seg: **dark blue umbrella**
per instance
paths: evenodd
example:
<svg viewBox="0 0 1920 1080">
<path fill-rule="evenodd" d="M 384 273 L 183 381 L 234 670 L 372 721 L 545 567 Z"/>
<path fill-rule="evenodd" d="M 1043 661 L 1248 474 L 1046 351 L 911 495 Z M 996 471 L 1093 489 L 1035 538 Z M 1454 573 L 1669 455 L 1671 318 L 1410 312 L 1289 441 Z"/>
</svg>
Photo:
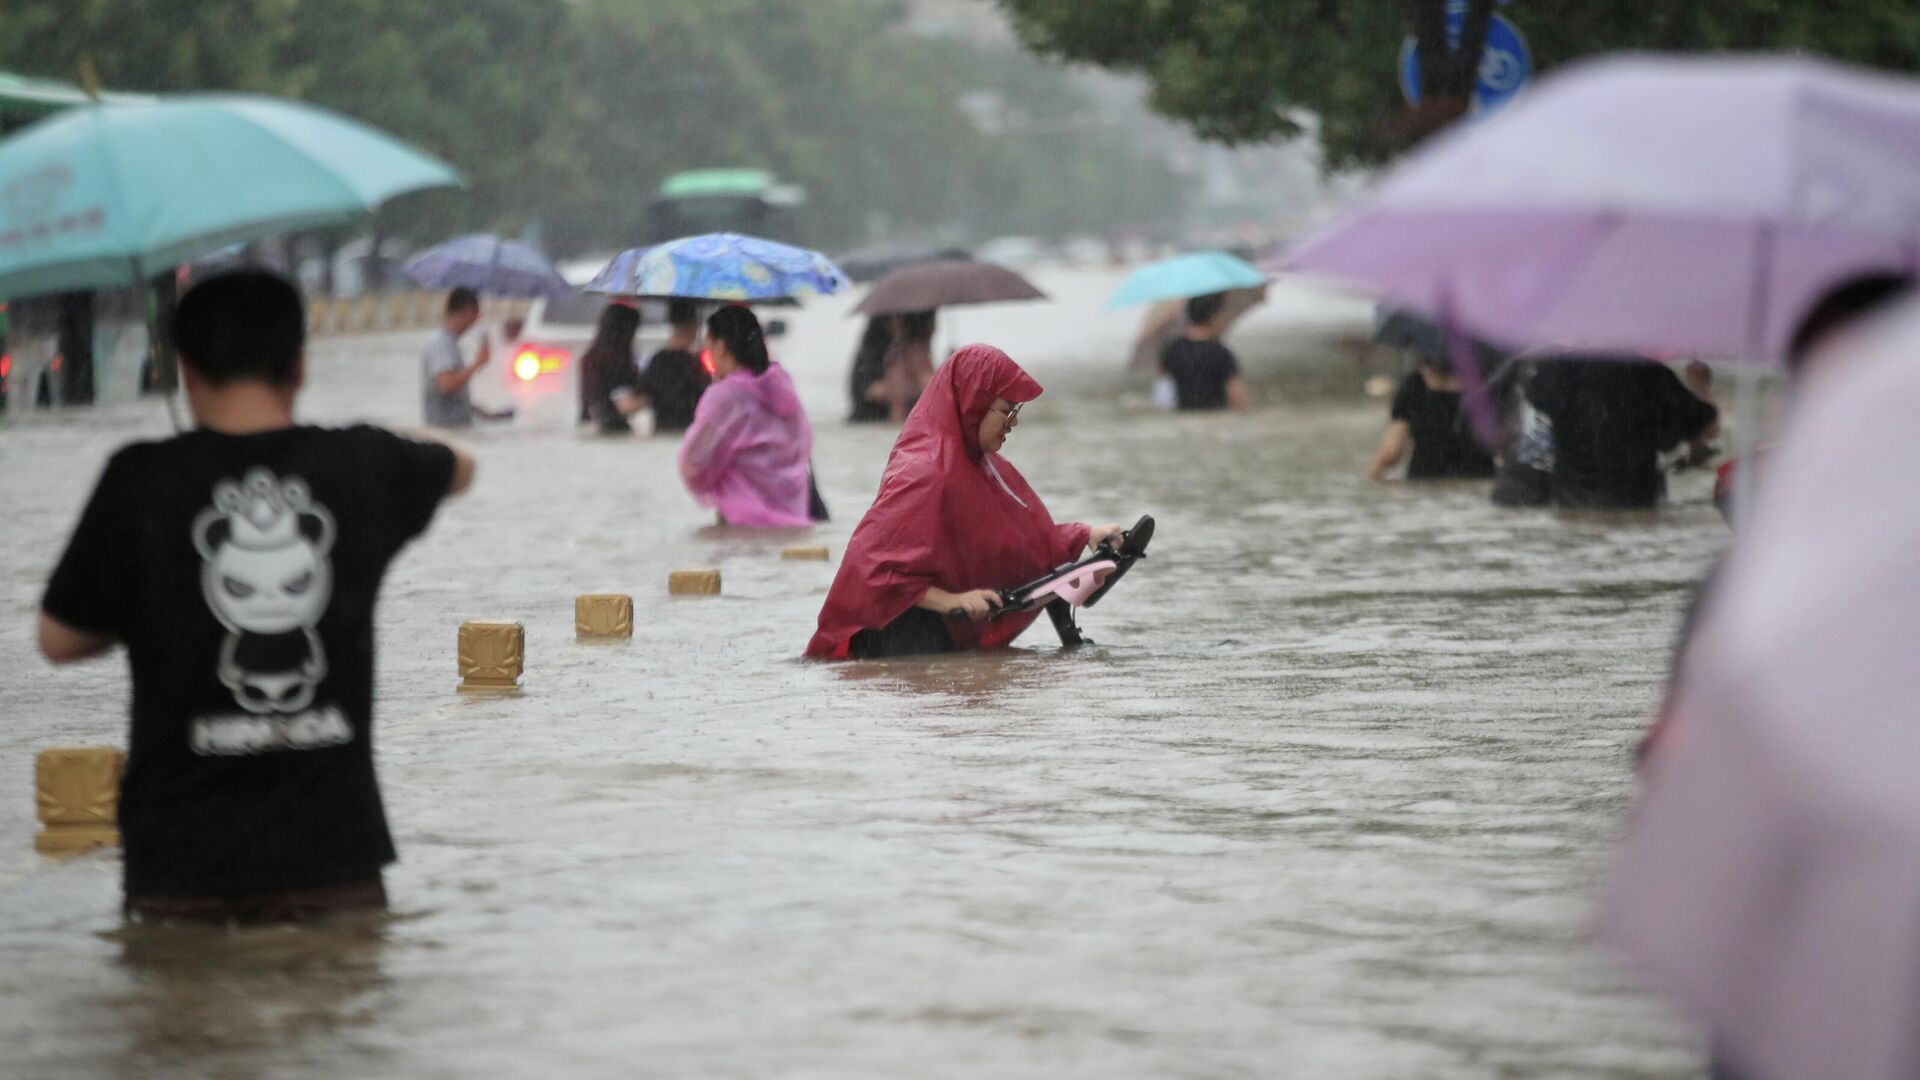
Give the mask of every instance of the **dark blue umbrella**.
<svg viewBox="0 0 1920 1080">
<path fill-rule="evenodd" d="M 413 280 L 431 288 L 469 288 L 483 294 L 508 297 L 543 297 L 556 298 L 574 295 L 579 291 L 565 281 L 547 258 L 531 246 L 485 234 L 472 234 L 458 237 L 417 254 L 405 263 L 404 272 Z"/>
</svg>

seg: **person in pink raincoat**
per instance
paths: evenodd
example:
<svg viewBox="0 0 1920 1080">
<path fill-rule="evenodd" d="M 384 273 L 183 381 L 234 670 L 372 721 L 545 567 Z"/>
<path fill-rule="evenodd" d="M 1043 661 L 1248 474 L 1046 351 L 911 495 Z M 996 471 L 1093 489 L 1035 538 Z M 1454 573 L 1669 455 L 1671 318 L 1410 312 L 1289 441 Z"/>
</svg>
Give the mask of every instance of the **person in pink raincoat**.
<svg viewBox="0 0 1920 1080">
<path fill-rule="evenodd" d="M 757 528 L 807 526 L 816 519 L 810 464 L 812 431 L 788 373 L 769 358 L 764 333 L 756 316 L 744 306 L 728 305 L 715 312 L 706 323 L 714 381 L 700 399 L 679 451 L 680 472 L 691 494 L 702 504 L 716 509 L 725 525 Z"/>
</svg>

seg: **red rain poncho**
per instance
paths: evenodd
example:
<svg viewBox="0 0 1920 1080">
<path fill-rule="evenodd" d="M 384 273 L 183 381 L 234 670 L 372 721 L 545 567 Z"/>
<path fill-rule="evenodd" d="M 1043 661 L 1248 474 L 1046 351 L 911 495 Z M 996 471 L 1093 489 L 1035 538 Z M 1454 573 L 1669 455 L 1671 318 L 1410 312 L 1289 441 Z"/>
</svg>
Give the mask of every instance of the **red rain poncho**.
<svg viewBox="0 0 1920 1080">
<path fill-rule="evenodd" d="M 1057 524 L 1014 466 L 998 454 L 981 452 L 978 429 L 996 397 L 1016 404 L 1037 398 L 1043 389 L 1000 349 L 975 344 L 959 351 L 940 368 L 906 423 L 892 451 L 877 498 L 853 534 L 805 655 L 813 658 L 845 659 L 854 634 L 883 627 L 919 603 L 930 585 L 951 592 L 1018 586 L 1077 556 L 1090 537 L 1086 524 Z M 1026 612 L 983 623 L 955 620 L 946 624 L 957 648 L 992 647 L 1012 642 L 1038 615 Z"/>
</svg>

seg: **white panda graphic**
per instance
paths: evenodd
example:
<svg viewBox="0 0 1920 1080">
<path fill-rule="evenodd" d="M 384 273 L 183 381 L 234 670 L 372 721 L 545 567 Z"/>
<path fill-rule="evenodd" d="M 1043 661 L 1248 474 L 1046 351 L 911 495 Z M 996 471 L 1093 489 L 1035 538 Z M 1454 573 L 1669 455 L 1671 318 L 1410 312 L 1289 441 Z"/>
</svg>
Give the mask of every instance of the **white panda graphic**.
<svg viewBox="0 0 1920 1080">
<path fill-rule="evenodd" d="M 213 505 L 199 513 L 193 527 L 193 543 L 202 558 L 202 590 L 209 607 L 227 631 L 221 647 L 219 677 L 243 709 L 258 714 L 298 712 L 310 706 L 317 686 L 327 672 L 326 656 L 316 628 L 331 599 L 332 571 L 329 554 L 336 536 L 335 520 L 326 508 L 312 501 L 306 482 L 293 476 L 277 479 L 269 469 L 253 468 L 238 482 L 223 479 L 213 487 Z"/>
</svg>

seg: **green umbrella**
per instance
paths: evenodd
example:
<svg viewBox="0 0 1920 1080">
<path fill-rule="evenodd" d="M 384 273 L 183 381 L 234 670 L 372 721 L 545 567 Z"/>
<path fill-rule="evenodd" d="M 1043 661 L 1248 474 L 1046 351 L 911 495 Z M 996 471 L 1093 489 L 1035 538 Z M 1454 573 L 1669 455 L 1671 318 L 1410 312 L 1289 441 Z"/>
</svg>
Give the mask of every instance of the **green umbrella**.
<svg viewBox="0 0 1920 1080">
<path fill-rule="evenodd" d="M 219 247 L 282 233 L 353 221 L 399 193 L 461 183 L 452 168 L 366 125 L 318 108 L 262 97 L 231 95 L 186 95 L 150 103 L 101 103 L 72 108 L 0 141 L 0 299 L 84 289 L 132 286 Z"/>
</svg>

